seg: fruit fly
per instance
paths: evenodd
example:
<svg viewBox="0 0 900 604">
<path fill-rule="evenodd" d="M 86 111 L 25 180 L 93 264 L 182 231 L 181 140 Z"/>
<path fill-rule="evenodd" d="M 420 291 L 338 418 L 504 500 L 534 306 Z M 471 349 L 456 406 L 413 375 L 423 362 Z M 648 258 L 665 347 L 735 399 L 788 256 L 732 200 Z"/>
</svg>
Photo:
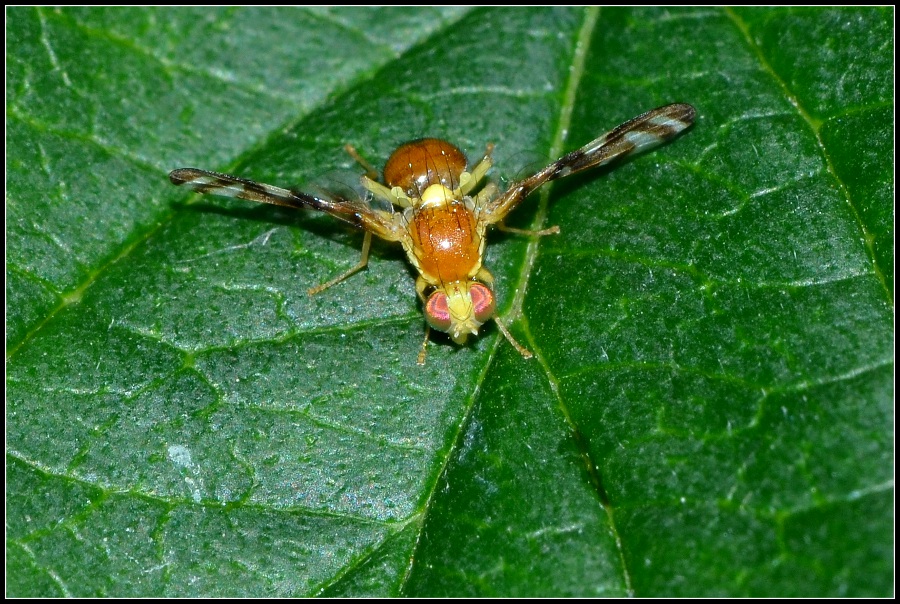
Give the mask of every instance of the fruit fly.
<svg viewBox="0 0 900 604">
<path fill-rule="evenodd" d="M 362 185 L 373 197 L 389 203 L 389 209 L 374 209 L 364 201 L 331 196 L 322 197 L 196 168 L 179 168 L 168 174 L 171 182 L 207 194 L 215 194 L 299 209 L 304 208 L 322 211 L 365 231 L 360 262 L 335 278 L 309 290 L 311 296 L 338 283 L 367 266 L 372 236 L 401 244 L 417 273 L 416 291 L 423 304 L 427 327 L 418 362 L 423 365 L 430 328 L 447 333 L 456 344 L 464 344 L 469 335 L 476 335 L 483 324 L 492 318 L 504 336 L 526 359 L 533 355 L 513 338 L 504 322 L 497 316 L 492 274 L 483 265 L 487 228 L 493 226 L 509 231 L 535 235 L 558 233 L 558 227 L 532 232 L 504 227 L 503 219 L 542 184 L 658 146 L 674 137 L 694 123 L 695 109 L 688 104 L 670 104 L 647 112 L 624 123 L 582 147 L 571 152 L 531 176 L 513 183 L 501 194 L 495 182 L 479 187 L 492 165 L 493 145 L 489 145 L 482 159 L 469 170 L 466 156 L 451 143 L 432 137 L 404 143 L 391 154 L 384 168 L 383 184 L 377 181 L 377 174 L 349 145 L 346 150 L 369 171 L 362 178 Z"/>
</svg>

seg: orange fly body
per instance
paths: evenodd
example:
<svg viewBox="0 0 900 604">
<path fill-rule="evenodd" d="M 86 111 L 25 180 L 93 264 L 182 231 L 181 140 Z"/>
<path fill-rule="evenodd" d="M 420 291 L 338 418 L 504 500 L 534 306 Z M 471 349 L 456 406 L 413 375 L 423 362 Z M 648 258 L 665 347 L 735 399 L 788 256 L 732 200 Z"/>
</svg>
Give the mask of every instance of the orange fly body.
<svg viewBox="0 0 900 604">
<path fill-rule="evenodd" d="M 315 295 L 367 266 L 372 235 L 401 244 L 418 274 L 416 289 L 422 302 L 428 327 L 417 362 L 423 364 L 430 328 L 447 333 L 456 344 L 464 344 L 469 335 L 476 335 L 483 324 L 492 318 L 508 341 L 527 359 L 533 355 L 514 339 L 497 314 L 492 275 L 483 265 L 487 229 L 491 226 L 536 236 L 560 232 L 556 227 L 534 232 L 506 228 L 501 221 L 528 195 L 543 184 L 657 146 L 675 137 L 692 124 L 696 113 L 691 105 L 676 103 L 648 111 L 557 160 L 531 176 L 513 183 L 502 194 L 495 183 L 487 183 L 476 193 L 492 164 L 492 144 L 471 171 L 464 153 L 449 142 L 432 137 L 404 143 L 393 152 L 385 165 L 382 185 L 370 167 L 361 184 L 375 197 L 390 204 L 390 210 L 373 209 L 367 202 L 335 197 L 321 197 L 214 172 L 193 168 L 178 168 L 169 174 L 170 181 L 203 193 L 222 195 L 276 205 L 322 211 L 366 231 L 360 263 L 308 292 Z M 350 146 L 348 150 L 363 166 L 368 166 Z"/>
</svg>

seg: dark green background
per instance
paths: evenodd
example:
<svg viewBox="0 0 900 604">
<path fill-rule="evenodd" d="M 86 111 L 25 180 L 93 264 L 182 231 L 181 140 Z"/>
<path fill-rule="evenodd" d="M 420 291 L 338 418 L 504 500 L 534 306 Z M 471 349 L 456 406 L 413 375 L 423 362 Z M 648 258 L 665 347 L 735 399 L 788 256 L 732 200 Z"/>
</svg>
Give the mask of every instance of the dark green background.
<svg viewBox="0 0 900 604">
<path fill-rule="evenodd" d="M 383 595 L 890 596 L 893 589 L 893 9 L 14 9 L 7 9 L 7 594 L 17 596 L 224 596 Z M 399 142 L 426 135 L 446 137 L 474 156 L 496 142 L 497 178 L 512 179 L 647 109 L 672 101 L 691 102 L 699 110 L 695 128 L 671 144 L 619 166 L 563 181 L 522 204 L 513 225 L 560 225 L 562 234 L 537 240 L 494 233 L 487 255 L 504 315 L 537 358 L 526 362 L 491 327 L 465 348 L 436 337 L 424 369 L 414 364 L 424 328 L 410 270 L 396 247 L 377 244 L 367 271 L 311 299 L 304 292 L 356 262 L 362 237 L 325 216 L 193 195 L 169 185 L 165 173 L 181 165 L 228 171 L 283 186 L 352 182 L 359 170 L 341 148 L 351 142 L 378 166 Z"/>
</svg>

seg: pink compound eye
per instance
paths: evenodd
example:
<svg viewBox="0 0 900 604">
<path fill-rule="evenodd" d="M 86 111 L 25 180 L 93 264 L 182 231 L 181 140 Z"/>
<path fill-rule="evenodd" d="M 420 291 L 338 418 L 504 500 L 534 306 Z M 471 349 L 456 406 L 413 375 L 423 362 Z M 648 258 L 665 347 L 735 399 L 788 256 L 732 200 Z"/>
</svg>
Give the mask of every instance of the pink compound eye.
<svg viewBox="0 0 900 604">
<path fill-rule="evenodd" d="M 495 303 L 492 291 L 485 285 L 478 283 L 473 283 L 470 288 L 469 291 L 474 307 L 474 315 L 477 321 L 483 323 L 493 317 L 495 312 Z"/>
<path fill-rule="evenodd" d="M 428 324 L 433 328 L 446 333 L 451 327 L 451 321 L 448 302 L 448 296 L 442 291 L 435 291 L 428 299 L 425 305 L 425 313 Z"/>
</svg>

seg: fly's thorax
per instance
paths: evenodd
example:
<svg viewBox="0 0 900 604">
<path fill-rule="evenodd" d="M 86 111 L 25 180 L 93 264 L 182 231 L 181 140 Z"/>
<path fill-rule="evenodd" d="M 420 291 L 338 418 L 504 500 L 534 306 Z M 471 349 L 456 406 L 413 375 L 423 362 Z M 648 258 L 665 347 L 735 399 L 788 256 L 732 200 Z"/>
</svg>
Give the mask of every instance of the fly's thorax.
<svg viewBox="0 0 900 604">
<path fill-rule="evenodd" d="M 458 198 L 454 191 L 441 184 L 433 184 L 424 189 L 420 197 L 413 202 L 414 206 L 420 208 L 444 206 L 454 203 Z"/>
<path fill-rule="evenodd" d="M 448 333 L 455 343 L 463 344 L 470 334 L 477 335 L 479 327 L 495 315 L 495 300 L 492 290 L 485 283 L 469 280 L 463 280 L 444 284 L 432 292 L 427 299 L 425 305 L 426 320 L 432 328 Z"/>
<path fill-rule="evenodd" d="M 486 225 L 479 221 L 471 198 L 456 199 L 439 196 L 435 185 L 428 189 L 429 195 L 435 191 L 435 197 L 427 196 L 423 202 L 405 211 L 404 215 L 408 223 L 408 236 L 403 244 L 410 260 L 428 284 L 436 286 L 443 284 L 472 279 L 481 271 Z"/>
</svg>

